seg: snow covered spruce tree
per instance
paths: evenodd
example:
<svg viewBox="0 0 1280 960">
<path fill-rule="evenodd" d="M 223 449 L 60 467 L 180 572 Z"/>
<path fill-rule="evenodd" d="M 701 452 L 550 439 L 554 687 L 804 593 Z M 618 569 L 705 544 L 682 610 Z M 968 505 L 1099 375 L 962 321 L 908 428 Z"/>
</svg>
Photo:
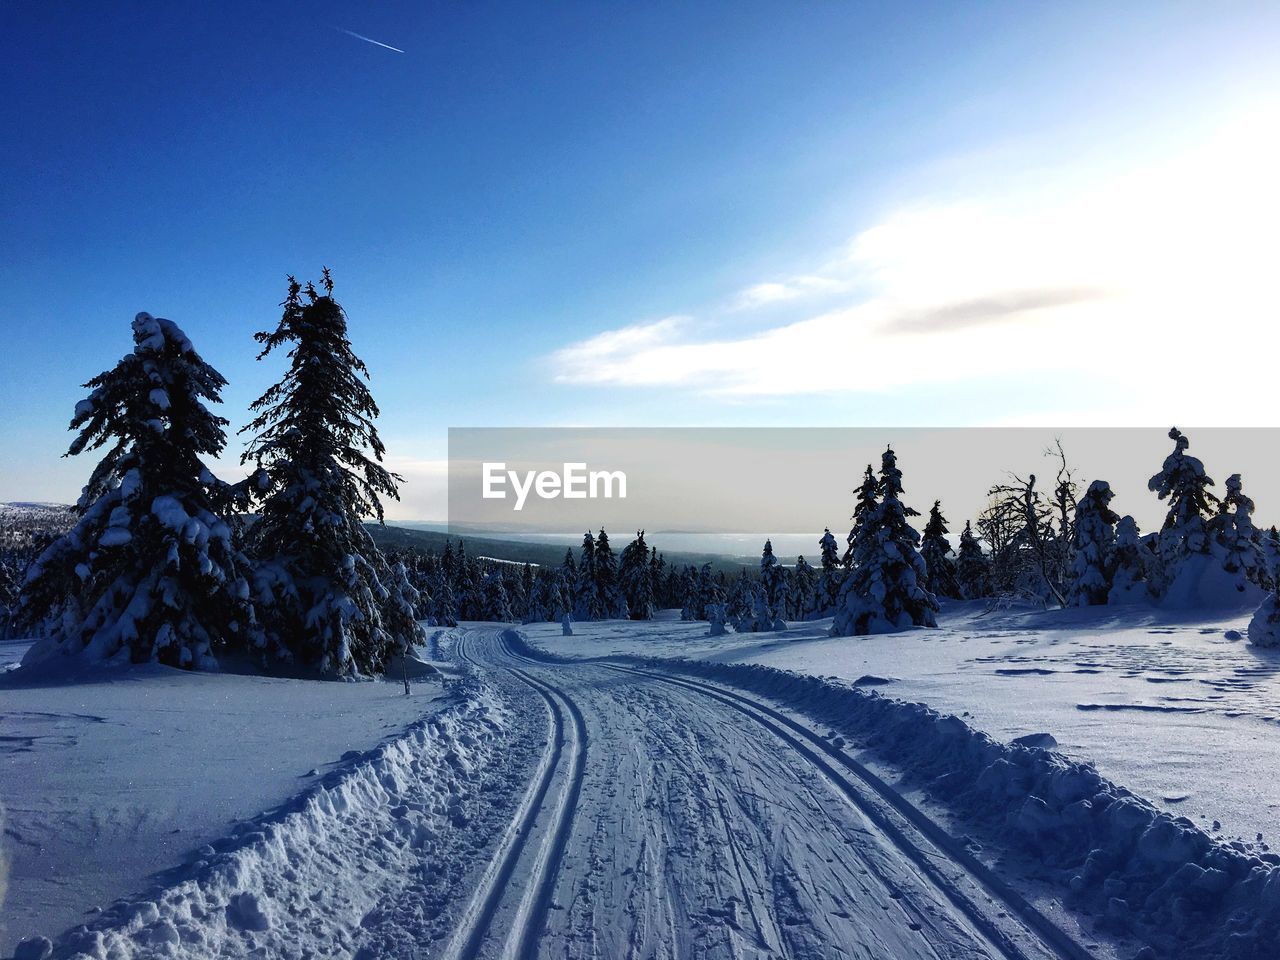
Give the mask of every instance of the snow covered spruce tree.
<svg viewBox="0 0 1280 960">
<path fill-rule="evenodd" d="M 844 576 L 836 540 L 828 527 L 819 541 L 820 551 L 821 572 L 816 589 L 811 615 L 817 619 L 833 614 Z"/>
<path fill-rule="evenodd" d="M 1113 578 L 1115 526 L 1120 517 L 1108 506 L 1114 495 L 1106 481 L 1096 480 L 1091 483 L 1084 496 L 1076 506 L 1073 539 L 1074 554 L 1072 577 L 1068 599 L 1072 606 L 1107 605 Z"/>
<path fill-rule="evenodd" d="M 1280 532 L 1274 524 L 1261 538 L 1260 542 L 1264 553 L 1267 559 L 1268 568 L 1274 582 L 1280 582 Z"/>
<path fill-rule="evenodd" d="M 871 464 L 867 464 L 862 482 L 855 494 L 856 499 L 852 519 L 853 524 L 847 537 L 847 546 L 842 558 L 842 565 L 847 569 L 853 565 L 854 560 L 855 542 L 863 525 L 878 506 L 877 495 L 880 485 L 876 478 Z"/>
<path fill-rule="evenodd" d="M 789 614 L 790 618 L 800 620 L 805 619 L 813 613 L 816 598 L 817 578 L 813 568 L 802 554 L 797 559 L 793 572 Z"/>
<path fill-rule="evenodd" d="M 955 566 L 949 556 L 954 551 L 946 537 L 948 529 L 940 507 L 940 501 L 935 500 L 923 533 L 921 544 L 921 554 L 927 566 L 928 578 L 925 587 L 936 596 L 957 599 L 961 596 L 956 579 Z"/>
<path fill-rule="evenodd" d="M 913 512 L 901 503 L 902 475 L 891 447 L 883 454 L 877 493 L 881 499 L 868 506 L 853 543 L 853 570 L 842 586 L 831 631 L 833 637 L 892 632 L 915 626 L 936 626 L 937 601 L 923 585 L 927 576 L 925 563 L 918 550 L 919 535 L 906 520 Z"/>
<path fill-rule="evenodd" d="M 561 609 L 558 575 L 555 571 L 542 568 L 535 575 L 529 592 L 527 604 L 521 621 L 525 623 L 536 623 L 549 622 L 559 618 L 555 614 L 565 612 Z"/>
<path fill-rule="evenodd" d="M 619 579 L 618 564 L 610 546 L 607 534 L 602 527 L 595 541 L 594 562 L 594 582 L 600 619 L 629 619 L 629 612 Z"/>
<path fill-rule="evenodd" d="M 581 559 L 577 566 L 573 585 L 574 603 L 572 615 L 574 621 L 589 621 L 601 619 L 601 610 L 595 584 L 595 539 L 588 530 L 584 535 L 581 550 Z"/>
<path fill-rule="evenodd" d="M 762 550 L 760 565 L 760 574 L 767 614 L 772 620 L 781 621 L 785 618 L 788 604 L 788 587 L 786 571 L 778 562 L 773 550 L 771 540 L 767 539 Z"/>
<path fill-rule="evenodd" d="M 92 660 L 154 661 L 181 668 L 214 668 L 223 653 L 243 650 L 257 643 L 244 559 L 237 544 L 231 513 L 247 501 L 246 483 L 232 487 L 215 479 L 201 459 L 217 456 L 224 446 L 226 420 L 211 413 L 205 403 L 218 402 L 226 380 L 202 359 L 182 331 L 170 321 L 139 312 L 132 324 L 134 349 L 114 367 L 86 383 L 91 395 L 77 404 L 70 428 L 79 431 L 67 455 L 107 448 L 76 502 L 76 526 L 45 549 L 27 572 L 18 609 L 19 623 L 45 633 L 23 661 L 29 664 L 57 654 L 78 654 Z"/>
<path fill-rule="evenodd" d="M 379 411 L 365 383 L 369 372 L 350 347 L 345 312 L 333 298 L 330 274 L 324 269 L 321 294 L 310 283 L 305 290 L 290 276 L 282 317 L 275 330 L 255 335 L 263 347 L 259 360 L 280 348 L 288 349 L 289 368 L 284 377 L 250 406 L 256 417 L 243 430 L 255 434 L 242 459 L 255 462 L 269 477 L 251 539 L 257 564 L 254 591 L 270 641 L 268 653 L 293 670 L 329 676 L 356 676 L 380 673 L 386 661 L 420 639 L 420 628 L 396 601 L 394 573 L 362 524 L 364 517 L 384 518 L 380 496 L 398 499 L 398 477 L 380 465 L 385 450 L 373 424 Z"/>
<path fill-rule="evenodd" d="M 1259 532 L 1252 522 L 1253 500 L 1243 493 L 1241 476 L 1233 473 L 1225 482 L 1226 494 L 1220 502 L 1218 512 L 1208 523 L 1212 553 L 1218 558 L 1222 568 L 1234 581 L 1238 592 L 1248 592 L 1250 584 L 1262 590 L 1269 590 L 1273 584 L 1272 569 Z"/>
<path fill-rule="evenodd" d="M 511 622 L 517 619 L 510 608 L 509 597 L 502 570 L 500 565 L 487 571 L 480 580 L 481 607 L 478 619 L 495 622 Z"/>
<path fill-rule="evenodd" d="M 1263 603 L 1252 617 L 1248 629 L 1248 639 L 1251 644 L 1261 647 L 1280 647 L 1280 592 L 1273 592 Z"/>
<path fill-rule="evenodd" d="M 1143 543 L 1136 522 L 1132 516 L 1127 515 L 1121 518 L 1116 525 L 1113 545 L 1111 582 L 1107 602 L 1113 605 L 1140 602 L 1150 599 L 1147 581 L 1147 573 L 1154 556 Z"/>
<path fill-rule="evenodd" d="M 961 534 L 956 569 L 957 582 L 963 598 L 971 600 L 989 597 L 992 592 L 991 569 L 990 558 L 984 553 L 980 542 L 973 532 L 971 522 L 967 521 L 964 529 Z"/>
<path fill-rule="evenodd" d="M 1206 489 L 1215 483 L 1206 473 L 1202 461 L 1186 453 L 1190 440 L 1175 427 L 1169 431 L 1169 437 L 1175 441 L 1175 449 L 1164 461 L 1161 471 L 1150 479 L 1149 488 L 1170 505 L 1158 537 L 1159 566 L 1153 585 L 1158 596 L 1165 596 L 1177 583 L 1177 592 L 1193 593 L 1195 585 L 1186 581 L 1198 578 L 1204 565 L 1202 561 L 1190 562 L 1209 553 L 1209 542 L 1206 518 L 1212 514 L 1217 498 Z"/>
<path fill-rule="evenodd" d="M 701 619 L 698 615 L 700 611 L 698 597 L 696 577 L 692 566 L 686 566 L 681 575 L 680 589 L 683 597 L 683 601 L 681 609 L 681 620 L 685 622 L 695 621 Z"/>
<path fill-rule="evenodd" d="M 642 529 L 636 537 L 622 552 L 619 569 L 619 577 L 624 597 L 632 620 L 652 620 L 656 611 L 654 596 L 653 571 L 656 564 L 650 556 Z"/>
</svg>

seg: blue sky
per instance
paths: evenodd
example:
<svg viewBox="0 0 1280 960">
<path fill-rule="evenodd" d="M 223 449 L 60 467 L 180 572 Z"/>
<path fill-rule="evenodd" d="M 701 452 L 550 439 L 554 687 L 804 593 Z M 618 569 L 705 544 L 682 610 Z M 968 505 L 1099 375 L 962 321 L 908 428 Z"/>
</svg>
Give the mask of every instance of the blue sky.
<svg viewBox="0 0 1280 960">
<path fill-rule="evenodd" d="M 273 325 L 287 272 L 310 278 L 329 265 L 372 379 L 392 460 L 413 482 L 395 516 L 427 516 L 449 425 L 781 425 L 1269 423 L 1267 395 L 1230 372 L 1276 321 L 1262 246 L 1276 211 L 1280 11 L 1274 4 L 859 4 L 853 3 L 227 4 L 3 4 L 1 8 L 0 292 L 5 348 L 0 354 L 0 499 L 71 500 L 92 464 L 58 460 L 80 384 L 124 354 L 138 309 L 175 319 L 230 381 L 225 414 L 236 424 L 279 367 L 254 361 L 253 332 Z M 1147 368 L 1181 363 L 1205 322 L 1226 355 L 1192 374 L 1202 389 L 1152 399 Z M 403 55 L 349 36 L 345 29 L 403 49 Z"/>
</svg>

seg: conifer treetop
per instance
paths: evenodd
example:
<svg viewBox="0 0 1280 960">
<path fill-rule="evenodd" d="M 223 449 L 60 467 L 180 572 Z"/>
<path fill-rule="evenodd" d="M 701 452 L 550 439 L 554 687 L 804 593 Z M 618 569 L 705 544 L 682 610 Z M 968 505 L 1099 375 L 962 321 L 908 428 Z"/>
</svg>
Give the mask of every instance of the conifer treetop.
<svg viewBox="0 0 1280 960">
<path fill-rule="evenodd" d="M 256 434 L 241 458 L 243 463 L 253 460 L 267 469 L 284 464 L 328 475 L 332 462 L 343 468 L 344 477 L 325 477 L 341 484 L 346 499 L 359 515 L 385 519 L 380 496 L 399 500 L 398 485 L 404 479 L 381 465 L 386 450 L 373 423 L 380 412 L 365 382 L 370 378 L 366 365 L 354 352 L 348 338 L 346 314 L 332 296 L 334 286 L 328 267 L 323 269 L 320 294 L 310 282 L 304 289 L 293 276 L 288 276 L 288 290 L 281 319 L 275 330 L 256 333 L 255 340 L 263 345 L 258 360 L 288 345 L 289 371 L 250 406 L 256 417 L 239 432 Z"/>
</svg>

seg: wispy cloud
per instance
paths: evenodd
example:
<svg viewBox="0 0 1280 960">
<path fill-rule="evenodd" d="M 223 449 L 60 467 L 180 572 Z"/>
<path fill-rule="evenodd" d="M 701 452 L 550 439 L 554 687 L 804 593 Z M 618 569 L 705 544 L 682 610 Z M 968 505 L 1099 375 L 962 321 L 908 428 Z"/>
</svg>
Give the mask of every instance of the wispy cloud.
<svg viewBox="0 0 1280 960">
<path fill-rule="evenodd" d="M 768 281 L 751 285 L 739 292 L 733 309 L 744 310 L 811 297 L 816 295 L 840 292 L 849 289 L 848 281 L 840 278 L 810 274 L 794 276 L 781 280 Z"/>
<path fill-rule="evenodd" d="M 820 259 L 813 269 L 752 284 L 726 298 L 726 305 L 697 316 L 611 329 L 559 350 L 550 358 L 554 375 L 560 382 L 620 386 L 672 386 L 702 394 L 736 398 L 903 390 L 942 383 L 980 384 L 1005 374 L 1104 378 L 1134 396 L 1152 388 L 1151 371 L 1199 370 L 1224 396 L 1262 389 L 1259 378 L 1230 377 L 1227 357 L 1219 371 L 1206 371 L 1196 345 L 1216 341 L 1229 351 L 1268 339 L 1273 224 L 1280 220 L 1280 188 L 1273 172 L 1280 165 L 1279 110 L 1274 105 L 1220 131 L 1220 136 L 1188 154 L 1103 179 L 1070 192 L 1058 185 L 1035 196 L 986 196 L 898 210 L 855 234 L 845 248 Z M 749 308 L 768 308 L 771 327 L 744 332 L 725 320 Z"/>
<path fill-rule="evenodd" d="M 374 45 L 394 52 L 405 54 L 404 50 L 379 41 L 347 29 L 335 26 L 334 29 L 349 36 Z"/>
<path fill-rule="evenodd" d="M 995 292 L 982 296 L 900 314 L 891 321 L 888 330 L 903 333 L 919 333 L 951 331 L 973 326 L 1016 319 L 1031 312 L 1104 300 L 1110 295 L 1102 288 L 1079 287 L 1025 289 Z"/>
<path fill-rule="evenodd" d="M 649 355 L 673 341 L 681 329 L 691 321 L 690 317 L 677 315 L 606 331 L 559 350 L 553 356 L 556 381 L 570 383 L 594 383 L 627 382 L 627 368 L 636 356 Z"/>
</svg>

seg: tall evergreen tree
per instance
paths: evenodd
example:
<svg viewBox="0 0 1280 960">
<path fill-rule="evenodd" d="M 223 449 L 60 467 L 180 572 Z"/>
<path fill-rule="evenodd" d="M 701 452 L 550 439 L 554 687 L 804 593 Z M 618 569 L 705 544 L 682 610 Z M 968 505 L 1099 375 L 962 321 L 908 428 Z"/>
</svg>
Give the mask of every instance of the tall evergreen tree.
<svg viewBox="0 0 1280 960">
<path fill-rule="evenodd" d="M 763 548 L 760 564 L 761 581 L 768 617 L 773 620 L 780 620 L 785 618 L 787 610 L 787 590 L 786 571 L 778 562 L 773 550 L 771 540 L 767 539 Z"/>
<path fill-rule="evenodd" d="M 291 364 L 284 377 L 251 405 L 256 417 L 244 430 L 255 434 L 243 459 L 253 461 L 271 477 L 252 536 L 258 565 L 254 587 L 274 649 L 298 668 L 329 676 L 379 674 L 388 659 L 420 639 L 420 629 L 394 601 L 391 569 L 362 524 L 365 517 L 383 518 L 382 496 L 398 499 L 398 477 L 380 464 L 385 451 L 373 423 L 379 411 L 365 383 L 369 373 L 350 345 L 345 312 L 332 296 L 333 284 L 326 268 L 320 293 L 311 284 L 304 290 L 291 276 L 281 319 L 275 330 L 257 334 L 262 358 L 283 347 Z"/>
<path fill-rule="evenodd" d="M 642 530 L 637 532 L 636 538 L 624 548 L 620 561 L 619 574 L 620 583 L 631 620 L 652 620 L 656 611 L 654 597 L 653 574 L 656 556 L 651 557 Z"/>
<path fill-rule="evenodd" d="M 511 622 L 517 619 L 510 608 L 509 597 L 504 576 L 500 567 L 494 567 L 484 574 L 480 582 L 481 610 L 478 619 L 493 622 Z"/>
<path fill-rule="evenodd" d="M 961 534 L 956 570 L 958 584 L 963 598 L 971 600 L 989 597 L 992 591 L 990 559 L 984 553 L 978 538 L 974 535 L 970 521 L 966 521 L 965 529 Z"/>
<path fill-rule="evenodd" d="M 817 582 L 814 570 L 802 554 L 797 559 L 793 572 L 789 614 L 792 619 L 804 619 L 813 613 L 816 595 Z"/>
<path fill-rule="evenodd" d="M 817 617 L 830 616 L 834 611 L 843 577 L 843 573 L 837 542 L 828 527 L 819 541 L 821 572 L 816 590 L 812 614 Z"/>
<path fill-rule="evenodd" d="M 602 612 L 595 582 L 595 539 L 588 530 L 584 535 L 581 550 L 581 557 L 578 564 L 574 584 L 574 605 L 572 616 L 575 621 L 589 621 L 602 619 Z"/>
<path fill-rule="evenodd" d="M 629 612 L 619 579 L 617 560 L 613 554 L 606 531 L 602 527 L 596 539 L 595 548 L 594 583 L 601 619 L 629 619 Z"/>
<path fill-rule="evenodd" d="M 862 527 L 871 513 L 875 511 L 878 505 L 877 496 L 879 485 L 871 464 L 867 464 L 862 483 L 855 493 L 856 499 L 852 518 L 853 524 L 847 537 L 847 546 L 842 558 L 842 564 L 847 570 L 854 564 L 855 542 Z"/>
<path fill-rule="evenodd" d="M 28 664 L 54 654 L 82 654 L 92 660 L 122 659 L 188 668 L 213 668 L 222 654 L 257 646 L 244 561 L 233 530 L 232 512 L 246 503 L 246 485 L 229 486 L 214 478 L 202 459 L 216 457 L 224 447 L 226 420 L 211 413 L 206 404 L 219 402 L 225 379 L 202 359 L 176 323 L 143 312 L 132 321 L 134 349 L 113 368 L 86 383 L 92 393 L 77 404 L 69 429 L 79 431 L 67 455 L 107 448 L 77 501 L 75 528 L 49 545 L 27 571 L 17 618 L 28 627 L 45 626 L 45 638 L 26 655 Z"/>
<path fill-rule="evenodd" d="M 729 620 L 735 623 L 752 616 L 754 609 L 754 585 L 744 568 L 727 592 L 726 611 Z M 706 619 L 705 615 L 700 619 Z"/>
<path fill-rule="evenodd" d="M 954 551 L 945 535 L 949 532 L 938 500 L 934 501 L 923 534 L 921 545 L 921 554 L 927 566 L 928 576 L 925 587 L 936 596 L 957 599 L 961 596 L 956 579 L 955 566 L 949 555 Z"/>
<path fill-rule="evenodd" d="M 1107 481 L 1096 480 L 1091 483 L 1084 496 L 1076 506 L 1073 539 L 1074 552 L 1073 575 L 1067 601 L 1074 606 L 1104 605 L 1108 602 L 1113 581 L 1115 565 L 1115 526 L 1120 517 L 1108 507 L 1114 495 Z"/>
<path fill-rule="evenodd" d="M 695 621 L 701 619 L 697 581 L 692 566 L 686 566 L 681 577 L 681 590 L 684 598 L 681 613 L 681 620 L 686 622 Z"/>
<path fill-rule="evenodd" d="M 927 570 L 918 549 L 920 537 L 906 519 L 914 513 L 901 502 L 902 483 L 894 452 L 888 447 L 883 455 L 878 487 L 879 502 L 868 508 L 854 540 L 853 571 L 843 585 L 831 631 L 833 637 L 897 631 L 914 626 L 936 626 L 937 601 L 924 586 Z"/>
</svg>

